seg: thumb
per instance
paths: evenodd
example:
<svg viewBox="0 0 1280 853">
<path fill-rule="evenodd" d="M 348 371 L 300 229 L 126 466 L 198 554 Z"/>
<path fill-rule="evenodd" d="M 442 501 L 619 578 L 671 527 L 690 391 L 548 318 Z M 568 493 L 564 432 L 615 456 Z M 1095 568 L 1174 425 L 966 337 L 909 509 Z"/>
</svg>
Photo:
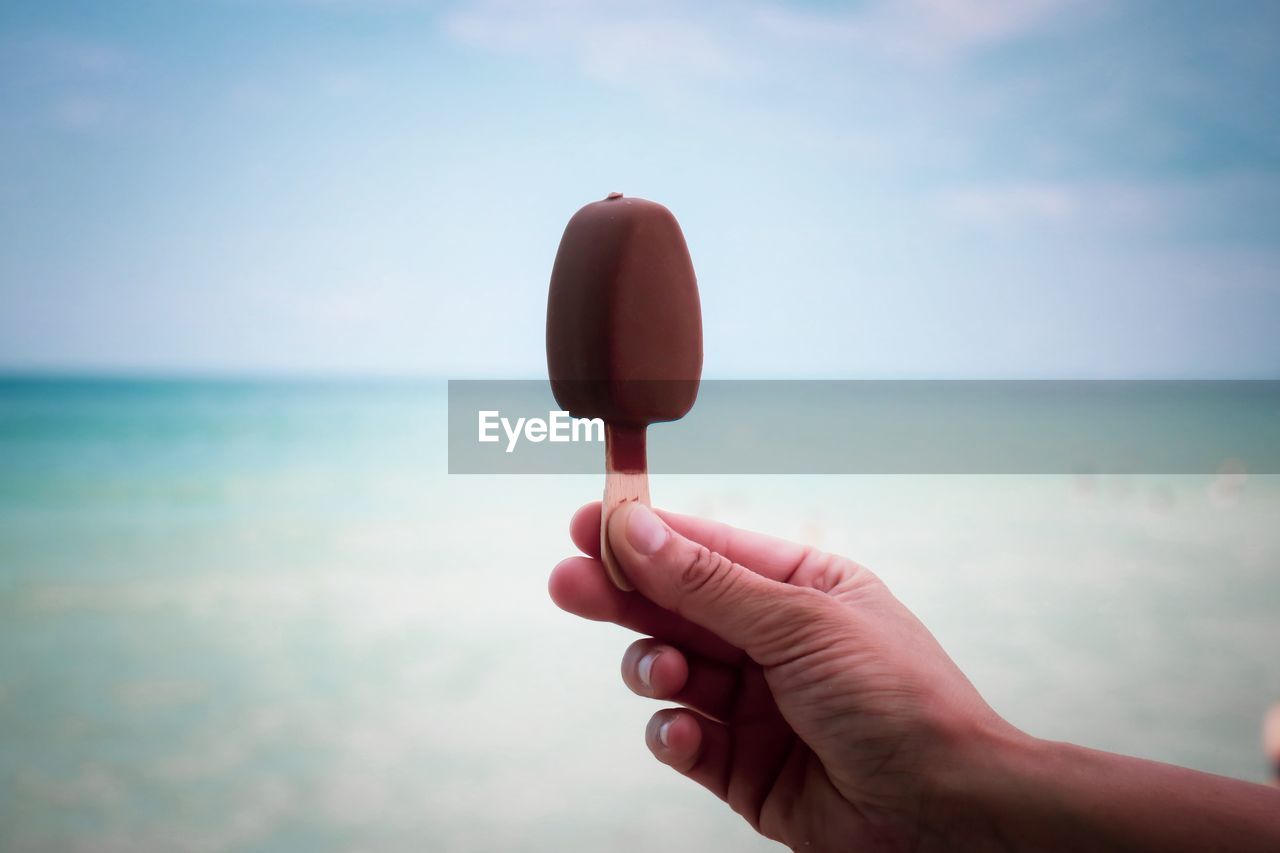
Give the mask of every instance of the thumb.
<svg viewBox="0 0 1280 853">
<path fill-rule="evenodd" d="M 609 544 L 627 577 L 645 597 L 703 627 L 747 652 L 758 663 L 769 666 L 791 655 L 808 629 L 823 621 L 822 612 L 834 602 L 816 589 L 798 587 L 769 579 L 679 534 L 646 506 L 634 501 L 613 511 L 608 522 Z"/>
</svg>

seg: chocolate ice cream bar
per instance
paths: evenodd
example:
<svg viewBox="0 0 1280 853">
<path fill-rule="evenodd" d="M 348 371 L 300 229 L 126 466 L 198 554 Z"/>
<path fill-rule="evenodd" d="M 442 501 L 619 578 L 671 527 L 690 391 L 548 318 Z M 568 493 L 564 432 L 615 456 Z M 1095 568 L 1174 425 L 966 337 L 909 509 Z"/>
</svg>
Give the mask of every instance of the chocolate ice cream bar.
<svg viewBox="0 0 1280 853">
<path fill-rule="evenodd" d="M 576 417 L 601 418 L 606 424 L 606 485 L 602 516 L 602 557 L 611 578 L 621 589 L 631 588 L 613 559 L 606 537 L 608 514 L 620 504 L 636 499 L 648 503 L 645 433 L 648 424 L 678 419 L 690 410 L 696 397 L 702 362 L 701 314 L 695 274 L 680 225 L 666 207 L 653 202 L 612 193 L 606 199 L 586 205 L 571 218 L 562 237 L 552 273 L 547 316 L 547 355 L 552 389 L 559 405 Z"/>
</svg>

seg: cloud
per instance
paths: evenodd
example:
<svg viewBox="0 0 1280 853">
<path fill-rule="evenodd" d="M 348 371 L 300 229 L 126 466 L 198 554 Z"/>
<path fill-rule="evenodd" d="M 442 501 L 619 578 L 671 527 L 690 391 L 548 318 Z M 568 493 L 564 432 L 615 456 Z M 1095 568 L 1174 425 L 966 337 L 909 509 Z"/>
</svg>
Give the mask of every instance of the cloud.
<svg viewBox="0 0 1280 853">
<path fill-rule="evenodd" d="M 876 0 L 855 11 L 830 14 L 803 12 L 777 5 L 758 8 L 755 19 L 762 29 L 778 38 L 793 41 L 862 46 L 900 59 L 928 64 L 955 60 L 990 47 L 1029 35 L 1047 25 L 1066 4 L 1064 0 L 908 0 Z"/>
<path fill-rule="evenodd" d="M 371 76 L 363 71 L 344 68 L 276 74 L 272 76 L 246 77 L 231 84 L 226 91 L 225 100 L 236 111 L 254 114 L 277 114 L 304 99 L 311 99 L 317 96 L 333 100 L 348 101 L 365 97 L 373 88 Z"/>
<path fill-rule="evenodd" d="M 942 65 L 1038 33 L 1057 21 L 1068 7 L 1076 15 L 1093 3 L 1062 0 L 872 0 L 849 12 L 804 11 L 772 1 L 744 14 L 742 6 L 715 2 L 696 4 L 668 1 L 636 5 L 615 0 L 559 0 L 535 3 L 512 0 L 471 0 L 444 18 L 444 32 L 462 43 L 508 53 L 526 55 L 568 54 L 588 76 L 614 82 L 656 77 L 729 79 L 742 78 L 767 66 L 775 74 L 779 64 L 818 48 L 857 49 L 869 55 L 908 65 Z"/>
<path fill-rule="evenodd" d="M 434 8 L 439 5 L 439 0 L 221 0 L 225 4 L 231 6 L 254 7 L 292 7 L 308 11 L 321 12 L 328 11 L 350 13 L 357 15 L 409 12 Z"/>
<path fill-rule="evenodd" d="M 2 44 L 10 59 L 16 61 L 13 67 L 26 69 L 28 75 L 40 79 L 63 80 L 72 79 L 82 81 L 110 77 L 128 69 L 133 64 L 133 58 L 127 51 L 109 42 L 62 34 L 49 34 L 10 40 Z"/>
<path fill-rule="evenodd" d="M 972 225 L 1007 227 L 1024 224 L 1067 223 L 1078 221 L 1088 210 L 1095 215 L 1100 207 L 1115 210 L 1136 208 L 1132 194 L 1109 188 L 1086 189 L 1073 184 L 1041 183 L 1032 182 L 1000 185 L 958 187 L 941 191 L 934 196 L 934 207 L 947 217 Z"/>
<path fill-rule="evenodd" d="M 121 111 L 118 106 L 109 100 L 95 96 L 83 95 L 71 95 L 55 100 L 50 109 L 51 117 L 56 124 L 66 129 L 78 131 L 87 131 L 104 126 L 118 118 Z"/>
<path fill-rule="evenodd" d="M 320 74 L 317 81 L 321 91 L 326 95 L 335 98 L 344 98 L 357 97 L 366 93 L 369 87 L 368 78 L 360 72 L 348 70 L 332 70 Z"/>
<path fill-rule="evenodd" d="M 82 132 L 98 129 L 119 122 L 125 115 L 124 87 L 136 78 L 136 57 L 110 42 L 59 34 L 44 35 L 0 41 L 3 57 L 0 61 L 0 97 L 16 96 L 10 102 L 10 117 L 29 109 L 34 114 L 26 117 L 67 130 Z"/>
<path fill-rule="evenodd" d="M 689 12 L 658 4 L 639 7 L 629 4 L 575 0 L 546 4 L 534 4 L 504 0 L 481 0 L 455 13 L 445 21 L 445 32 L 462 43 L 508 53 L 530 55 L 567 53 L 587 76 L 612 82 L 632 82 L 689 77 L 720 79 L 734 77 L 745 68 L 742 60 L 711 27 L 693 18 Z"/>
<path fill-rule="evenodd" d="M 42 40 L 39 45 L 45 55 L 55 64 L 64 69 L 90 76 L 107 76 L 123 69 L 129 64 L 129 57 L 125 52 L 111 45 L 77 39 L 60 37 Z"/>
<path fill-rule="evenodd" d="M 1025 228 L 1055 228 L 1113 232 L 1127 237 L 1144 232 L 1162 232 L 1184 237 L 1246 236 L 1235 212 L 1250 209 L 1258 221 L 1254 229 L 1265 230 L 1268 223 L 1280 219 L 1280 181 L 1268 174 L 1233 174 L 1172 180 L 1036 181 L 967 184 L 940 189 L 931 195 L 930 206 L 942 216 L 965 225 L 1002 230 Z"/>
</svg>

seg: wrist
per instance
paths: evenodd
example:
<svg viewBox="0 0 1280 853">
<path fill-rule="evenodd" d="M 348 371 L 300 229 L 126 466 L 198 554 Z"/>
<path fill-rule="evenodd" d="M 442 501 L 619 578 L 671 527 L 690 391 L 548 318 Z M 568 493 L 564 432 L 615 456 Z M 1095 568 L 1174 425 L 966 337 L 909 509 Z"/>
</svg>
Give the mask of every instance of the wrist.
<svg viewBox="0 0 1280 853">
<path fill-rule="evenodd" d="M 1017 828 L 1028 814 L 1038 809 L 1035 797 L 1044 795 L 1043 780 L 1037 778 L 1036 770 L 1052 762 L 1056 744 L 1035 738 L 997 718 L 991 722 L 956 738 L 950 753 L 931 768 L 921 830 L 921 850 L 1006 850 L 1019 844 Z"/>
<path fill-rule="evenodd" d="M 1170 765 L 1033 738 L 1001 722 L 999 726 L 968 739 L 951 760 L 939 763 L 931 782 L 917 850 L 1187 850 L 1220 849 L 1225 838 L 1231 838 L 1231 850 L 1280 850 L 1280 827 L 1275 820 L 1280 797 L 1268 787 Z"/>
</svg>

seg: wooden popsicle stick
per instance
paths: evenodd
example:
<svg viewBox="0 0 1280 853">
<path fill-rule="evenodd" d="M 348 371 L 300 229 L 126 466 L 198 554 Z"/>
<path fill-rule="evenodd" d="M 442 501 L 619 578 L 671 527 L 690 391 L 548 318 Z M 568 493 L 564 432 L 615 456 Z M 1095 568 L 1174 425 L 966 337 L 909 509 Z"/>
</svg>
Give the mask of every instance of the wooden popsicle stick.
<svg viewBox="0 0 1280 853">
<path fill-rule="evenodd" d="M 618 427 L 605 423 L 606 447 L 606 482 L 602 501 L 601 524 L 601 557 L 608 577 L 620 590 L 629 591 L 634 589 L 616 561 L 608 541 L 608 523 L 612 512 L 626 503 L 638 501 L 649 507 L 650 501 L 645 453 L 645 427 Z"/>
<path fill-rule="evenodd" d="M 602 562 L 611 581 L 619 588 L 629 592 L 635 588 L 626 577 L 615 559 L 608 540 L 608 520 L 613 511 L 625 503 L 638 501 L 648 506 L 650 502 L 647 472 L 627 472 L 607 471 L 602 506 L 601 539 Z"/>
</svg>

